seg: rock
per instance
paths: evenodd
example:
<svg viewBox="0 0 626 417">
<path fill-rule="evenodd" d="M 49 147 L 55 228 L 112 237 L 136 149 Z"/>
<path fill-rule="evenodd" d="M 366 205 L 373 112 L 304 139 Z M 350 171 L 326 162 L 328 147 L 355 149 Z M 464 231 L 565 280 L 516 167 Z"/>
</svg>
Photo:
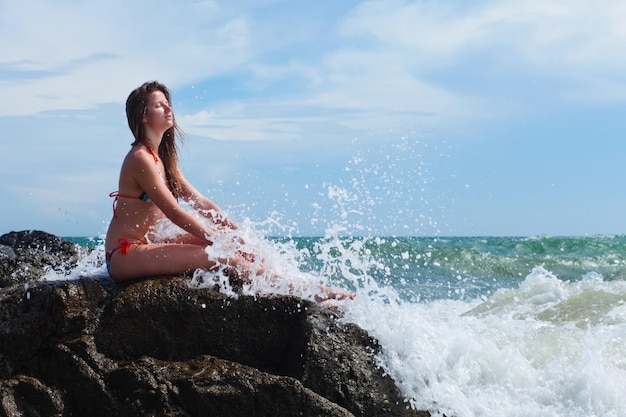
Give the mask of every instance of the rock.
<svg viewBox="0 0 626 417">
<path fill-rule="evenodd" d="M 123 285 L 107 280 L 83 279 L 53 283 L 35 282 L 26 287 L 18 284 L 0 289 L 0 416 L 231 416 L 426 416 L 430 414 L 409 409 L 392 380 L 376 366 L 377 343 L 356 325 L 340 322 L 336 313 L 295 297 L 285 296 L 241 296 L 235 299 L 208 288 L 190 288 L 187 277 L 168 277 L 139 281 Z"/>
<path fill-rule="evenodd" d="M 60 238 L 42 231 L 30 230 L 31 231 L 11 232 L 0 236 L 0 287 L 3 287 L 26 281 L 40 279 L 50 269 L 62 272 L 74 267 L 84 251 L 78 246 Z"/>
<path fill-rule="evenodd" d="M 62 416 L 64 411 L 64 406 L 62 402 L 60 393 L 46 386 L 35 378 L 19 375 L 12 379 L 0 381 L 0 397 L 2 400 L 0 412 L 4 412 L 5 416 L 32 416 L 36 415 L 47 416 Z"/>
</svg>

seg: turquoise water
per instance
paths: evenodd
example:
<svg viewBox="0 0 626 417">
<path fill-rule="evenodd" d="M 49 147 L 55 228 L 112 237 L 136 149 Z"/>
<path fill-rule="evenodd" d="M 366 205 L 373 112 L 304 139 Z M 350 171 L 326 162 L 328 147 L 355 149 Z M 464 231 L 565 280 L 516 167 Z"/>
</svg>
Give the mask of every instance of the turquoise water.
<svg viewBox="0 0 626 417">
<path fill-rule="evenodd" d="M 300 279 L 351 289 L 357 293 L 356 300 L 342 305 L 346 320 L 358 324 L 379 340 L 383 350 L 378 359 L 381 365 L 394 379 L 414 408 L 431 410 L 435 415 L 476 416 L 597 416 L 620 417 L 626 415 L 626 236 L 548 237 L 385 237 L 359 238 L 330 235 L 323 238 L 257 238 L 256 244 L 270 266 L 296 282 Z M 102 242 L 96 238 L 71 238 L 75 242 L 94 249 L 74 271 L 66 276 L 49 276 L 49 280 L 82 276 L 105 277 Z M 247 287 L 248 293 L 286 292 L 285 287 L 265 282 Z M 218 281 L 199 272 L 190 285 L 213 285 Z M 228 283 L 221 280 L 221 290 L 229 294 Z"/>
<path fill-rule="evenodd" d="M 539 237 L 405 237 L 343 238 L 334 250 L 319 257 L 320 250 L 315 248 L 324 242 L 324 238 L 293 238 L 299 251 L 309 255 L 300 260 L 300 268 L 307 271 L 323 270 L 333 259 L 341 264 L 341 257 L 359 241 L 359 255 L 371 258 L 366 273 L 383 285 L 388 285 L 397 289 L 404 299 L 412 302 L 429 301 L 436 299 L 470 299 L 490 295 L 499 288 L 516 288 L 536 266 L 542 266 L 564 281 L 578 281 L 591 272 L 600 274 L 605 281 L 626 280 L 626 236 L 552 237 L 543 236 Z M 330 275 L 335 279 L 341 279 L 338 269 Z"/>
</svg>

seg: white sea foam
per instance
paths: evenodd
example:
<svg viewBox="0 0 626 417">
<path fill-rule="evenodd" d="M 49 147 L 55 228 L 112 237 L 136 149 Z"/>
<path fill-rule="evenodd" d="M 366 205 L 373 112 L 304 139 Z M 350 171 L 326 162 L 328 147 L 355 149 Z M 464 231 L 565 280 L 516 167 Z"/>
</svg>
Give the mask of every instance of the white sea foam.
<svg viewBox="0 0 626 417">
<path fill-rule="evenodd" d="M 325 275 L 302 272 L 300 268 L 301 253 L 295 246 L 295 242 L 287 240 L 283 242 L 271 241 L 264 237 L 264 233 L 259 231 L 268 226 L 268 222 L 254 223 L 249 219 L 244 219 L 236 230 L 228 231 L 212 236 L 213 244 L 206 248 L 208 259 L 229 258 L 239 253 L 254 254 L 254 261 L 250 267 L 250 276 L 255 278 L 241 284 L 241 293 L 245 295 L 272 294 L 295 295 L 305 299 L 313 299 L 325 296 L 320 286 L 325 286 L 327 282 Z M 233 297 L 237 297 L 232 284 L 222 271 L 228 265 L 224 265 L 217 271 L 195 270 L 189 286 L 198 287 L 209 287 L 218 286 L 219 291 Z M 264 268 L 264 274 L 255 277 L 255 272 L 260 265 Z"/>
<path fill-rule="evenodd" d="M 83 277 L 87 277 L 95 279 L 106 279 L 108 276 L 104 262 L 105 257 L 104 252 L 104 246 L 101 243 L 91 250 L 84 248 L 80 249 L 81 254 L 76 265 L 66 266 L 56 269 L 48 268 L 43 277 L 45 281 L 57 281 L 78 279 Z"/>
<path fill-rule="evenodd" d="M 608 282 L 597 281 L 563 282 L 539 266 L 528 276 L 518 290 L 499 290 L 485 303 L 443 300 L 418 304 L 404 303 L 383 303 L 360 294 L 347 310 L 347 320 L 360 324 L 381 342 L 384 349 L 379 361 L 394 379 L 415 408 L 431 410 L 435 415 L 453 415 L 461 417 L 486 416 L 626 416 L 626 325 L 624 303 L 626 288 L 624 281 Z"/>
</svg>

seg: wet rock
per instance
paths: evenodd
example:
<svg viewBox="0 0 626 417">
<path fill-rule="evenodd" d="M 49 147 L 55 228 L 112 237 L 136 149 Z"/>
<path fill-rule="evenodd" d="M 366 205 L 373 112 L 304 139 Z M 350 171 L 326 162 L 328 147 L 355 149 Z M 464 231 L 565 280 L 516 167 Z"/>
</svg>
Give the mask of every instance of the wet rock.
<svg viewBox="0 0 626 417">
<path fill-rule="evenodd" d="M 61 394 L 57 391 L 48 387 L 35 378 L 19 375 L 12 379 L 0 381 L 0 415 L 11 416 L 40 416 L 59 417 L 64 415 L 64 407 Z"/>
<path fill-rule="evenodd" d="M 11 232 L 0 236 L 0 287 L 2 287 L 39 279 L 50 269 L 61 271 L 69 270 L 75 266 L 84 251 L 78 246 L 58 237 L 42 231 L 30 230 L 29 231 Z"/>
<path fill-rule="evenodd" d="M 0 416 L 206 416 L 428 416 L 425 412 L 410 410 L 391 379 L 376 366 L 375 357 L 379 350 L 377 343 L 357 326 L 338 321 L 337 313 L 300 299 L 288 296 L 230 297 L 208 288 L 190 288 L 186 277 L 170 277 L 145 280 L 122 285 L 106 280 L 82 279 L 55 283 L 37 282 L 25 287 L 19 284 L 0 289 Z"/>
</svg>

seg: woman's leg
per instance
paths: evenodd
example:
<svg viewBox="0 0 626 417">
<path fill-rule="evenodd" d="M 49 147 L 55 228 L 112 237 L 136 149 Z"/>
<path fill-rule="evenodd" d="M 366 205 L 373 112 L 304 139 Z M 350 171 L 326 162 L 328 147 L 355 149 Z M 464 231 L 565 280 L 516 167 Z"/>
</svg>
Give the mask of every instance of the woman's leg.
<svg viewBox="0 0 626 417">
<path fill-rule="evenodd" d="M 206 241 L 188 233 L 184 233 L 179 235 L 172 238 L 158 239 L 152 241 L 156 244 L 171 243 L 179 244 L 192 245 L 206 246 L 207 242 Z"/>
<path fill-rule="evenodd" d="M 249 280 L 252 264 L 242 256 L 236 255 L 229 258 L 221 258 L 210 261 L 203 245 L 175 244 L 138 244 L 131 246 L 126 254 L 116 251 L 111 258 L 110 274 L 113 279 L 120 281 L 149 276 L 168 275 L 187 273 L 198 269 L 217 270 L 222 266 L 226 266 L 225 271 L 232 279 L 241 280 Z M 261 266 L 256 271 L 257 276 L 264 272 Z"/>
</svg>

